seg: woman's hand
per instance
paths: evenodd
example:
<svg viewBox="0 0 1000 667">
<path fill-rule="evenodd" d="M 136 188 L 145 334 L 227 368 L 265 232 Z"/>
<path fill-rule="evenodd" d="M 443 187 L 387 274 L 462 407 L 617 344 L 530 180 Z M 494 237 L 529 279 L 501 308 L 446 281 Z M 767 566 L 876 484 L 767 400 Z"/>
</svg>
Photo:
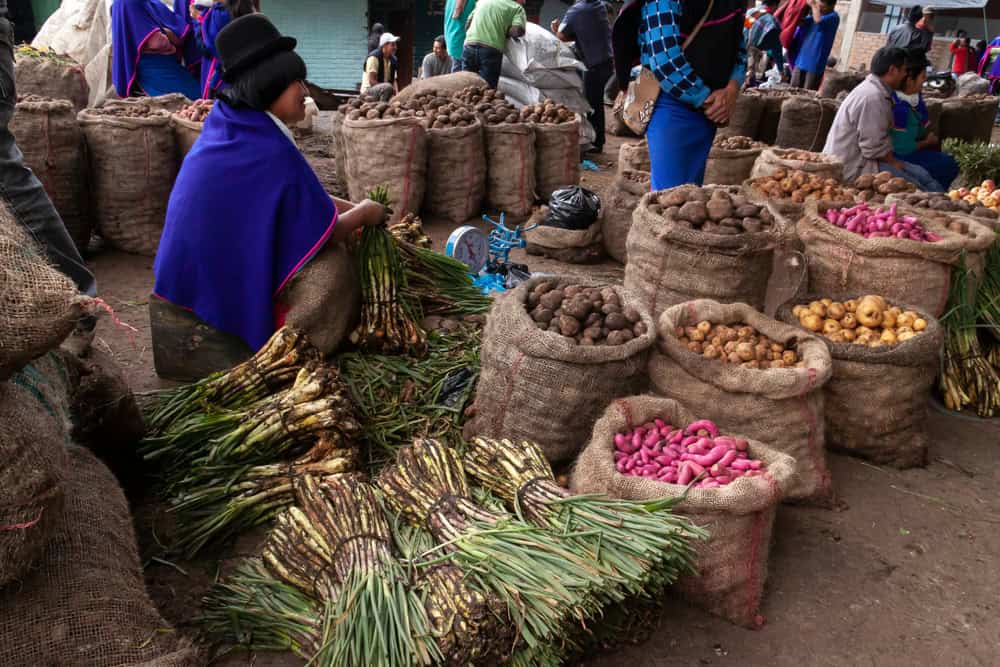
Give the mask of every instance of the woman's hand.
<svg viewBox="0 0 1000 667">
<path fill-rule="evenodd" d="M 726 88 L 716 90 L 712 92 L 706 100 L 703 108 L 706 115 L 709 119 L 718 125 L 723 125 L 728 123 L 739 94 L 739 84 L 734 81 L 730 81 Z"/>
<path fill-rule="evenodd" d="M 362 226 L 376 226 L 382 224 L 385 220 L 387 215 L 387 211 L 386 207 L 369 199 L 365 199 L 351 210 L 357 210 L 360 217 Z"/>
<path fill-rule="evenodd" d="M 200 11 L 197 5 L 192 2 L 189 7 L 189 13 L 190 17 L 197 20 L 200 16 Z"/>
</svg>

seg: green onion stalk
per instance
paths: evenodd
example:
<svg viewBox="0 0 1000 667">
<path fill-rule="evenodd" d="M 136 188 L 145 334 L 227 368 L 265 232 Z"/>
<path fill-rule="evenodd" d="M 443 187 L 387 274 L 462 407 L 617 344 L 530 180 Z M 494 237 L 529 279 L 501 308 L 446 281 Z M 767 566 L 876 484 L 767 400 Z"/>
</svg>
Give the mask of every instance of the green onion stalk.
<svg viewBox="0 0 1000 667">
<path fill-rule="evenodd" d="M 424 315 L 436 315 L 456 317 L 488 313 L 493 301 L 474 285 L 467 266 L 462 262 L 432 250 L 400 240 L 398 245 L 405 269 L 407 286 L 403 293 L 414 303 L 419 304 Z"/>
<path fill-rule="evenodd" d="M 987 255 L 985 263 L 984 276 L 977 295 L 977 314 L 980 321 L 992 336 L 993 343 L 1000 343 L 1000 238 L 993 245 Z"/>
<path fill-rule="evenodd" d="M 953 268 L 950 295 L 947 309 L 940 321 L 945 330 L 945 344 L 939 383 L 946 407 L 960 412 L 965 406 L 972 406 L 981 417 L 992 417 L 1000 407 L 1000 372 L 987 360 L 978 338 L 978 316 L 982 311 L 982 305 L 977 309 L 976 298 L 970 296 L 968 285 L 968 273 L 964 252 L 960 262 Z"/>
<path fill-rule="evenodd" d="M 322 606 L 297 588 L 279 580 L 270 573 L 260 558 L 250 558 L 240 563 L 234 573 L 221 582 L 214 585 L 203 600 L 204 613 L 202 619 L 206 635 L 217 644 L 228 645 L 216 657 L 234 650 L 253 652 L 282 652 L 289 651 L 306 660 L 313 659 L 329 641 L 329 617 Z"/>
<path fill-rule="evenodd" d="M 373 488 L 359 475 L 335 475 L 326 477 L 306 476 L 295 481 L 298 507 L 292 507 L 275 528 L 266 545 L 263 556 L 269 568 L 280 578 L 329 606 L 330 628 L 320 664 L 401 667 L 437 664 L 443 659 L 437 648 L 420 596 L 408 587 L 404 568 L 391 552 L 392 535 Z"/>
<path fill-rule="evenodd" d="M 357 251 L 360 267 L 360 282 L 362 290 L 362 307 L 361 322 L 350 336 L 351 342 L 366 351 L 389 354 L 409 353 L 418 355 L 424 353 L 426 346 L 425 335 L 415 320 L 415 314 L 403 294 L 406 288 L 406 276 L 395 240 L 384 226 L 368 226 L 362 231 Z M 389 193 L 380 187 L 368 195 L 375 202 L 387 203 Z"/>
<path fill-rule="evenodd" d="M 301 369 L 291 387 L 271 397 L 258 402 L 245 409 L 194 415 L 175 425 L 167 435 L 145 439 L 141 451 L 147 460 L 162 461 L 162 472 L 170 492 L 182 492 L 202 484 L 207 474 L 201 469 L 235 464 L 266 465 L 295 456 L 314 444 L 316 437 L 323 432 L 338 432 L 348 441 L 361 432 L 347 390 L 336 368 L 318 363 L 314 363 Z"/>
<path fill-rule="evenodd" d="M 455 451 L 434 440 L 418 440 L 414 445 L 399 450 L 396 463 L 384 469 L 377 480 L 388 505 L 411 525 L 427 528 L 435 539 L 440 560 L 454 562 L 482 590 L 502 600 L 522 639 L 529 649 L 560 644 L 569 625 L 582 622 L 596 613 L 590 591 L 605 584 L 601 575 L 584 556 L 570 548 L 571 543 L 553 534 L 528 525 L 510 516 L 488 512 L 473 502 L 460 458 Z"/>
<path fill-rule="evenodd" d="M 319 359 L 319 353 L 301 332 L 289 327 L 284 327 L 275 333 L 263 347 L 248 360 L 227 371 L 215 373 L 197 382 L 147 394 L 144 402 L 152 406 L 146 412 L 147 433 L 151 436 L 161 436 L 186 418 L 212 411 L 242 408 L 291 385 L 302 365 Z"/>
<path fill-rule="evenodd" d="M 426 531 L 400 521 L 396 516 L 391 526 L 397 549 L 403 561 L 412 572 L 414 588 L 422 597 L 432 633 L 445 663 L 456 667 L 475 664 L 497 664 L 504 661 L 512 650 L 515 638 L 502 601 L 496 596 L 479 590 L 460 568 L 448 560 L 428 566 L 424 564 L 425 554 L 435 552 L 434 538 Z"/>
<path fill-rule="evenodd" d="M 595 563 L 610 584 L 598 592 L 602 604 L 621 602 L 632 596 L 655 596 L 682 575 L 695 572 L 692 540 L 708 538 L 707 532 L 694 526 L 687 518 L 670 512 L 681 498 L 642 502 L 620 500 L 594 495 L 574 496 L 556 483 L 550 465 L 537 445 L 529 442 L 476 438 L 467 446 L 463 462 L 467 473 L 490 492 L 497 495 L 525 521 L 565 536 Z"/>
<path fill-rule="evenodd" d="M 343 353 L 337 359 L 344 380 L 362 418 L 363 431 L 361 438 L 368 456 L 369 470 L 375 471 L 394 458 L 399 448 L 409 445 L 417 438 L 439 439 L 452 446 L 461 446 L 464 409 L 474 390 L 480 367 L 479 356 L 481 332 L 473 327 L 464 327 L 451 334 L 432 333 L 428 339 L 428 353 L 424 358 L 416 359 L 391 355 L 373 355 L 356 352 Z"/>
<path fill-rule="evenodd" d="M 358 451 L 344 444 L 343 437 L 337 432 L 322 433 L 313 448 L 291 463 L 278 463 L 248 467 L 243 465 L 203 466 L 197 470 L 197 483 L 188 484 L 188 489 L 174 498 L 170 509 L 176 516 L 176 530 L 173 548 L 192 559 L 206 546 L 225 540 L 272 519 L 294 501 L 293 483 L 296 479 L 306 475 L 331 475 L 358 470 Z"/>
</svg>

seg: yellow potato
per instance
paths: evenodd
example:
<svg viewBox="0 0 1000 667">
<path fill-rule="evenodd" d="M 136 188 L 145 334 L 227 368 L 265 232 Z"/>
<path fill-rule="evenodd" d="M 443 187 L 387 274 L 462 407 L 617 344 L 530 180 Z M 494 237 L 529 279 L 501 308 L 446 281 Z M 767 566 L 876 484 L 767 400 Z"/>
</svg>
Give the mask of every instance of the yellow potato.
<svg viewBox="0 0 1000 667">
<path fill-rule="evenodd" d="M 915 332 L 919 332 L 924 331 L 927 327 L 927 322 L 922 318 L 917 318 L 913 323 L 912 327 Z"/>
</svg>

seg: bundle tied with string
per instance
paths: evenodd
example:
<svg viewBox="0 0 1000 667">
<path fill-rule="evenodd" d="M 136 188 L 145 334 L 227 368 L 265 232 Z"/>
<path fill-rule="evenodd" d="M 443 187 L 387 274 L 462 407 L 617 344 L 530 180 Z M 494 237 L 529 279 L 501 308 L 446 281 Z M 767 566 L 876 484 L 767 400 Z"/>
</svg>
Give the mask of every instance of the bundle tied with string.
<svg viewBox="0 0 1000 667">
<path fill-rule="evenodd" d="M 57 347 L 72 331 L 81 317 L 96 312 L 96 301 L 80 293 L 70 279 L 50 265 L 42 250 L 18 220 L 13 210 L 6 203 L 0 203 L 0 380 L 6 379 L 33 359 Z"/>
<path fill-rule="evenodd" d="M 666 193 L 687 193 L 698 190 L 697 186 L 679 186 L 663 193 L 655 192 L 645 195 L 635 210 L 627 244 L 628 259 L 625 272 L 625 288 L 639 299 L 642 308 L 647 309 L 655 319 L 668 307 L 697 298 L 708 298 L 724 303 L 743 302 L 763 311 L 774 251 L 786 242 L 786 220 L 770 204 L 765 208 L 772 220 L 770 226 L 758 232 L 745 232 L 734 235 L 723 235 L 692 229 L 663 210 L 662 214 L 652 211 L 650 206 L 659 205 L 660 196 Z M 726 188 L 736 202 L 746 203 L 746 198 L 738 188 Z M 702 190 L 711 193 L 720 188 L 708 186 Z"/>
<path fill-rule="evenodd" d="M 758 440 L 794 459 L 794 475 L 789 479 L 786 500 L 829 506 L 833 498 L 830 475 L 825 455 L 823 386 L 832 378 L 832 364 L 827 346 L 815 336 L 800 329 L 764 316 L 745 304 L 722 304 L 708 300 L 694 300 L 665 310 L 659 321 L 657 349 L 651 355 L 649 371 L 653 393 L 673 399 L 700 417 L 714 421 L 720 428 Z M 805 366 L 762 369 L 750 369 L 708 358 L 691 351 L 678 340 L 677 331 L 705 321 L 715 324 L 749 326 L 773 342 L 794 350 Z"/>
<path fill-rule="evenodd" d="M 92 203 L 98 233 L 114 247 L 127 252 L 151 257 L 156 254 L 163 228 L 169 197 L 177 171 L 176 140 L 170 125 L 170 116 L 167 112 L 134 105 L 138 110 L 115 113 L 115 106 L 104 109 L 85 109 L 79 113 L 78 119 L 86 141 L 92 179 Z"/>
<path fill-rule="evenodd" d="M 781 115 L 777 129 L 775 145 L 782 148 L 800 149 L 810 151 L 822 151 L 840 103 L 835 100 L 811 96 L 795 95 L 784 100 L 781 107 Z"/>
</svg>

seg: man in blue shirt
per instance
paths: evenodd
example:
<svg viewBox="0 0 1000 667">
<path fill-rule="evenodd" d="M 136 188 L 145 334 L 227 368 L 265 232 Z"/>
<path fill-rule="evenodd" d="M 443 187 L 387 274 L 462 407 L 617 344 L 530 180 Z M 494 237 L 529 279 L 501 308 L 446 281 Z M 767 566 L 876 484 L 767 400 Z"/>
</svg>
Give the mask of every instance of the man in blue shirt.
<svg viewBox="0 0 1000 667">
<path fill-rule="evenodd" d="M 587 117 L 595 131 L 596 135 L 591 151 L 597 153 L 602 152 L 605 141 L 604 87 L 613 73 L 613 61 L 611 39 L 611 27 L 606 4 L 600 0 L 576 0 L 566 13 L 561 22 L 557 19 L 552 21 L 551 30 L 563 42 L 575 42 L 575 53 L 588 69 L 583 76 L 584 92 L 592 111 Z"/>
<path fill-rule="evenodd" d="M 803 18 L 795 41 L 797 45 L 791 84 L 796 87 L 800 87 L 817 91 L 820 85 L 839 25 L 839 16 L 834 10 L 837 0 L 809 0 L 810 12 Z"/>
</svg>

